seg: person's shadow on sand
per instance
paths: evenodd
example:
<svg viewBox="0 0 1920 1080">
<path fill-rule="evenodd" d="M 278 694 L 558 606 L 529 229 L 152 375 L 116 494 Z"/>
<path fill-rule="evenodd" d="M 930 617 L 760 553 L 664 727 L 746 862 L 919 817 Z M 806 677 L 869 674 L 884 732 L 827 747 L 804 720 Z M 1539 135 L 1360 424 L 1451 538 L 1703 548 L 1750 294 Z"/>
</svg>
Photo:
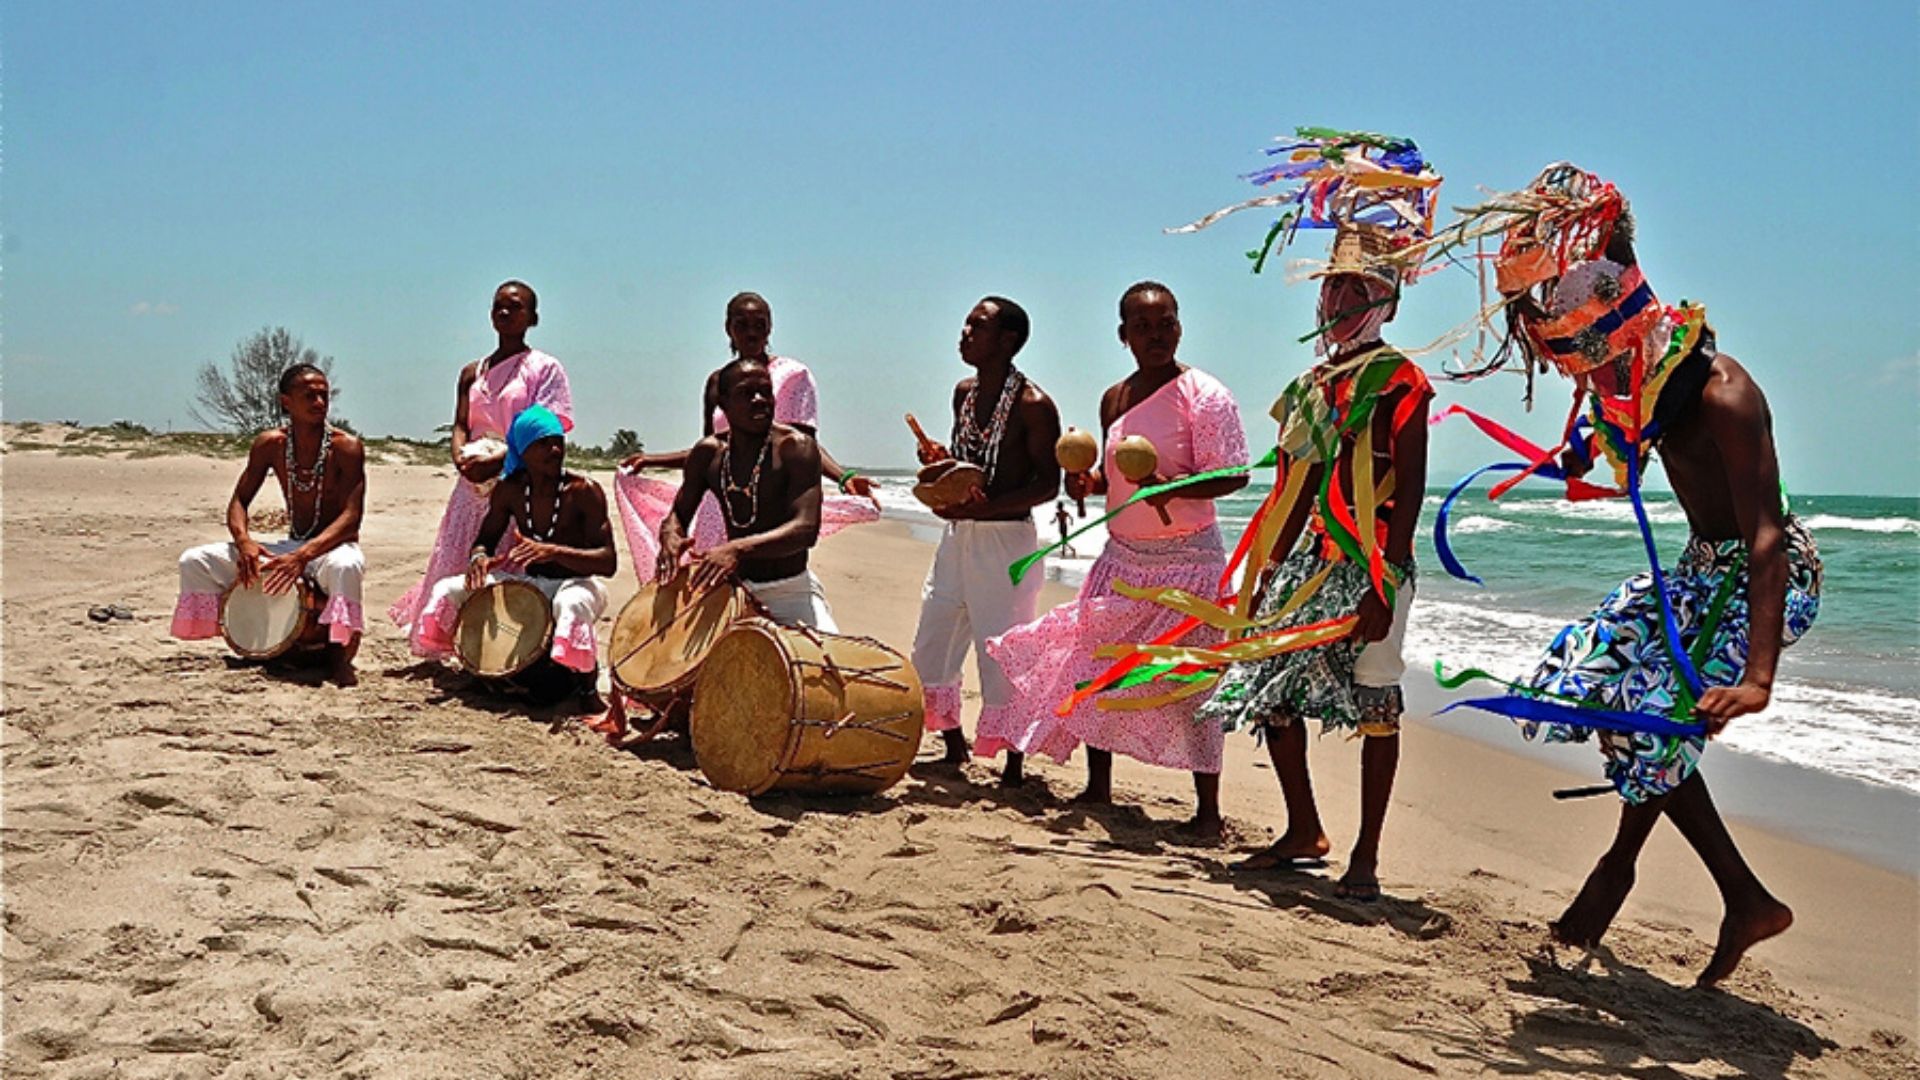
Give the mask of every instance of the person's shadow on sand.
<svg viewBox="0 0 1920 1080">
<path fill-rule="evenodd" d="M 1209 880 L 1264 897 L 1276 909 L 1309 911 L 1355 926 L 1385 925 L 1405 936 L 1424 941 L 1441 937 L 1454 927 L 1452 916 L 1419 900 L 1398 898 L 1386 893 L 1373 900 L 1360 900 L 1339 896 L 1336 883 L 1309 869 L 1281 868 L 1255 870 L 1237 869 L 1223 863 L 1208 861 Z"/>
<path fill-rule="evenodd" d="M 1569 966 L 1545 948 L 1526 958 L 1528 977 L 1506 979 L 1506 988 L 1519 999 L 1551 1002 L 1517 1016 L 1511 1034 L 1435 1027 L 1408 1027 L 1435 1039 L 1437 1054 L 1462 1062 L 1474 1062 L 1490 1073 L 1636 1077 L 1678 1080 L 1697 1074 L 1681 1067 L 1719 1064 L 1764 1080 L 1780 1080 L 1801 1061 L 1814 1061 L 1838 1045 L 1804 1025 L 1769 1008 L 1723 992 L 1676 985 L 1617 959 L 1605 946 L 1582 955 L 1602 970 L 1589 972 L 1587 962 Z"/>
</svg>

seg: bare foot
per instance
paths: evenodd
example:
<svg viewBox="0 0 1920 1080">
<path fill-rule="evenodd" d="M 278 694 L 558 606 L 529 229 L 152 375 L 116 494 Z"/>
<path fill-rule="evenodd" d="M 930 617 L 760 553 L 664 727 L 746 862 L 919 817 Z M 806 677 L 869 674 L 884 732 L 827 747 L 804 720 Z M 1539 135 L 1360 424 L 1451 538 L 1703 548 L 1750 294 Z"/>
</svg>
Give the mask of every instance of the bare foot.
<svg viewBox="0 0 1920 1080">
<path fill-rule="evenodd" d="M 1330 843 L 1324 833 L 1316 830 L 1311 836 L 1298 837 L 1290 832 L 1277 840 L 1273 844 L 1249 857 L 1233 864 L 1234 870 L 1255 871 L 1302 866 L 1324 865 L 1324 858 L 1330 850 Z"/>
<path fill-rule="evenodd" d="M 1756 906 L 1739 911 L 1729 910 L 1722 923 L 1716 948 L 1708 964 L 1695 981 L 1697 987 L 1713 987 L 1733 972 L 1748 949 L 1760 942 L 1784 932 L 1794 922 L 1791 908 L 1766 895 Z"/>
<path fill-rule="evenodd" d="M 1022 786 L 1025 782 L 1023 766 L 1023 756 L 1016 754 L 1009 754 L 999 782 L 1002 787 L 1015 787 Z"/>
<path fill-rule="evenodd" d="M 1089 786 L 1086 790 L 1070 799 L 1069 804 L 1101 806 L 1111 805 L 1113 801 L 1110 786 Z"/>
<path fill-rule="evenodd" d="M 946 750 L 944 755 L 940 760 L 942 764 L 959 766 L 967 763 L 970 759 L 970 749 L 963 732 L 957 728 L 941 732 Z"/>
<path fill-rule="evenodd" d="M 1381 888 L 1378 880 L 1376 859 L 1369 856 L 1350 857 L 1348 867 L 1335 886 L 1336 896 L 1351 900 L 1366 902 L 1378 900 L 1381 895 Z"/>
<path fill-rule="evenodd" d="M 1597 946 L 1634 885 L 1635 877 L 1631 866 L 1614 870 L 1604 858 L 1591 873 L 1577 896 L 1559 919 L 1550 924 L 1551 937 L 1563 944 L 1588 949 Z"/>
<path fill-rule="evenodd" d="M 358 677 L 354 665 L 354 659 L 357 652 L 358 640 L 357 635 L 349 646 L 330 644 L 328 648 L 331 662 L 329 676 L 330 680 L 340 687 L 353 687 L 358 685 Z"/>
<path fill-rule="evenodd" d="M 605 701 L 596 689 L 585 689 L 576 695 L 572 711 L 574 715 L 591 715 L 604 713 L 608 707 Z"/>
</svg>

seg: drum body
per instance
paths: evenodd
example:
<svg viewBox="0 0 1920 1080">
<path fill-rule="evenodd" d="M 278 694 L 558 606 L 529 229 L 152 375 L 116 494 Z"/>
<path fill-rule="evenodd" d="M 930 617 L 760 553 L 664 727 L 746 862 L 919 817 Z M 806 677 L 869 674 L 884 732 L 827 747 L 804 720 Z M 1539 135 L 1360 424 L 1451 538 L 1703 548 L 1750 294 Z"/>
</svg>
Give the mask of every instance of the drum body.
<svg viewBox="0 0 1920 1080">
<path fill-rule="evenodd" d="M 219 619 L 222 637 L 236 654 L 249 659 L 265 660 L 276 658 L 294 649 L 321 647 L 326 644 L 326 632 L 317 619 L 324 604 L 324 594 L 310 582 L 301 577 L 292 590 L 276 595 L 267 595 L 259 578 L 249 587 L 235 583 L 221 595 Z"/>
<path fill-rule="evenodd" d="M 910 768 L 920 745 L 924 713 L 922 684 L 907 658 L 878 641 L 780 626 L 762 618 L 743 619 L 715 645 L 699 672 L 694 691 L 691 731 L 696 760 L 715 787 L 754 796 L 772 790 L 818 793 L 876 793 L 896 783 Z"/>
<path fill-rule="evenodd" d="M 493 583 L 471 593 L 459 608 L 454 636 L 455 654 L 462 669 L 486 678 L 504 678 L 517 675 L 549 655 L 553 631 L 551 602 L 539 588 L 525 581 L 509 580 Z"/>
<path fill-rule="evenodd" d="M 691 572 L 682 572 L 666 583 L 652 583 L 641 588 L 622 609 L 615 622 L 607 648 L 611 681 L 618 690 L 647 704 L 662 705 L 690 691 L 700 667 L 711 649 L 746 612 L 746 599 L 741 588 L 722 585 L 696 595 L 690 593 Z"/>
</svg>

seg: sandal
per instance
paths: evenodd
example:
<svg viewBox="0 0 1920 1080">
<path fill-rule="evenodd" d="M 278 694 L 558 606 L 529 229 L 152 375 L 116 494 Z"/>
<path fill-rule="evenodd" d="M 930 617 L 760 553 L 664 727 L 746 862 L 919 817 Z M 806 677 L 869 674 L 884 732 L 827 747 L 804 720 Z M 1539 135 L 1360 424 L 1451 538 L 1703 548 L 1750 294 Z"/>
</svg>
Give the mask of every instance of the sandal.
<svg viewBox="0 0 1920 1080">
<path fill-rule="evenodd" d="M 116 603 L 106 606 L 111 618 L 124 621 L 130 621 L 134 619 L 134 614 L 131 608 L 123 604 Z"/>
<path fill-rule="evenodd" d="M 111 608 L 105 605 L 99 605 L 89 609 L 86 616 L 93 621 L 103 623 L 109 622 L 114 618 Z"/>
</svg>

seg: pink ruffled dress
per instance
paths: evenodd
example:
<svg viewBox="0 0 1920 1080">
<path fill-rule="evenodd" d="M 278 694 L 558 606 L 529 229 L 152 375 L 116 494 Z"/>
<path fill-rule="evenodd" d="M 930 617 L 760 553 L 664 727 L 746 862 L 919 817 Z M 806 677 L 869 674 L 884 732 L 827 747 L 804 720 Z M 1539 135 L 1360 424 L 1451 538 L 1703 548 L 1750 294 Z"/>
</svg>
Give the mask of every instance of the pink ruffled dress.
<svg viewBox="0 0 1920 1080">
<path fill-rule="evenodd" d="M 569 381 L 559 360 L 539 350 L 530 349 L 492 365 L 477 376 L 468 391 L 468 425 L 471 439 L 490 438 L 503 441 L 514 417 L 530 405 L 539 404 L 553 411 L 568 431 L 573 425 Z M 488 509 L 490 485 L 476 485 L 463 477 L 456 479 L 423 577 L 388 609 L 388 617 L 408 634 L 413 655 L 432 658 L 436 651 L 424 638 L 425 625 L 420 617 L 436 583 L 447 577 L 463 574 Z M 501 547 L 511 547 L 514 531 L 510 525 Z"/>
<path fill-rule="evenodd" d="M 1163 767 L 1208 774 L 1221 771 L 1224 735 L 1219 725 L 1198 722 L 1195 715 L 1205 695 L 1139 710 L 1102 709 L 1100 701 L 1158 696 L 1171 689 L 1160 683 L 1097 696 L 1061 717 L 1055 711 L 1081 684 L 1100 675 L 1115 662 L 1093 655 L 1103 645 L 1144 643 L 1171 629 L 1182 617 L 1160 606 L 1123 597 L 1114 591 L 1115 581 L 1142 588 L 1170 586 L 1204 596 L 1213 596 L 1227 559 L 1211 500 L 1174 500 L 1168 505 L 1169 525 L 1146 503 L 1125 509 L 1108 524 L 1110 541 L 1094 564 L 1074 601 L 1058 606 L 1035 621 L 988 641 L 987 648 L 1014 687 L 1013 698 L 1005 708 L 982 713 L 975 753 L 987 758 L 1004 749 L 1046 754 L 1064 763 L 1080 743 Z M 1109 433 L 1104 457 L 1110 510 L 1138 490 L 1112 467 L 1112 451 L 1120 439 L 1138 434 L 1154 442 L 1163 476 L 1175 476 L 1246 464 L 1249 454 L 1237 404 L 1221 382 L 1192 367 L 1118 419 Z M 1216 644 L 1220 635 L 1203 627 L 1183 641 L 1196 644 Z"/>
<path fill-rule="evenodd" d="M 679 491 L 678 479 L 655 475 L 619 473 L 614 477 L 615 500 L 637 578 L 643 586 L 653 580 L 659 554 L 658 533 Z M 804 364 L 788 357 L 772 356 L 768 366 L 774 389 L 776 422 L 818 430 L 818 400 L 814 377 Z M 879 520 L 880 512 L 869 500 L 830 490 L 823 497 L 820 537 L 825 537 L 847 526 Z M 698 507 L 692 529 L 693 550 L 699 552 L 726 542 L 727 536 L 718 501 L 709 492 Z M 713 416 L 714 432 L 724 432 L 729 427 L 725 417 L 717 408 Z"/>
</svg>

